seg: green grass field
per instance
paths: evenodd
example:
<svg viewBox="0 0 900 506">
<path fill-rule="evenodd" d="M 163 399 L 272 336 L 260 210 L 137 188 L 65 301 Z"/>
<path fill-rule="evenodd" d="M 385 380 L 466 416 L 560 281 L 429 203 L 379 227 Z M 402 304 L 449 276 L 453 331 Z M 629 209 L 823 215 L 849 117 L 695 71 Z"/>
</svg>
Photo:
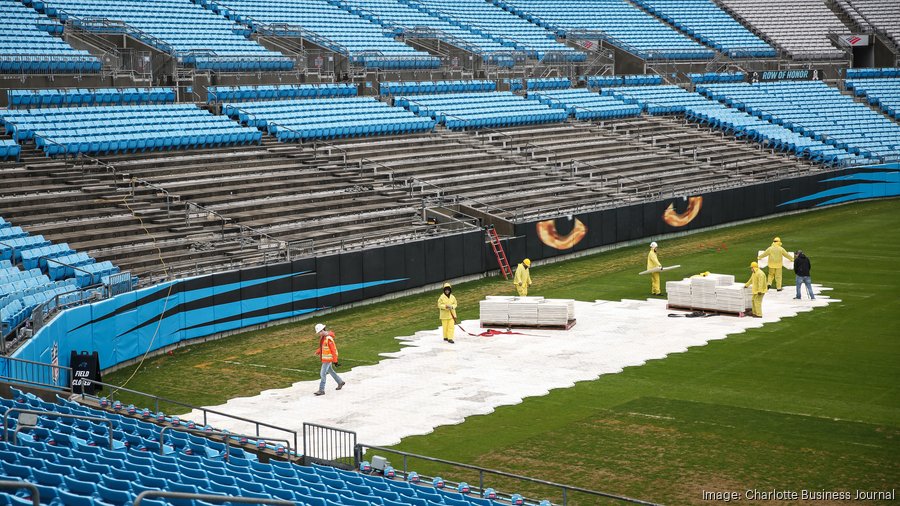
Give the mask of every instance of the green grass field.
<svg viewBox="0 0 900 506">
<path fill-rule="evenodd" d="M 889 490 L 900 485 L 900 329 L 898 321 L 900 199 L 847 205 L 662 241 L 659 254 L 665 264 L 683 264 L 670 280 L 701 271 L 732 273 L 744 281 L 755 252 L 780 234 L 788 250 L 803 249 L 811 257 L 813 281 L 834 288 L 829 294 L 842 302 L 637 367 L 501 408 L 491 415 L 469 417 L 462 425 L 439 427 L 433 434 L 406 438 L 398 449 L 670 504 L 701 504 L 703 490 Z M 147 360 L 127 387 L 201 405 L 209 405 L 318 377 L 311 320 L 233 336 Z M 534 294 L 583 300 L 645 298 L 649 292 L 648 279 L 634 275 L 645 267 L 645 246 L 618 250 L 533 269 Z M 432 302 L 437 295 L 428 293 L 331 314 L 324 318 L 340 335 L 344 367 L 379 361 L 378 353 L 398 350 L 399 344 L 393 337 L 439 326 Z M 487 294 L 512 293 L 511 283 L 492 278 L 455 286 L 461 319 L 477 318 L 477 302 Z M 550 491 L 495 481 L 489 484 L 543 496 Z M 119 385 L 133 374 L 133 366 L 107 376 L 106 381 Z M 455 475 L 444 469 L 445 475 L 477 482 L 473 475 Z M 581 497 L 569 503 L 596 504 L 596 499 Z M 417 470 L 433 470 L 421 462 Z M 785 279 L 792 290 L 792 274 Z"/>
</svg>

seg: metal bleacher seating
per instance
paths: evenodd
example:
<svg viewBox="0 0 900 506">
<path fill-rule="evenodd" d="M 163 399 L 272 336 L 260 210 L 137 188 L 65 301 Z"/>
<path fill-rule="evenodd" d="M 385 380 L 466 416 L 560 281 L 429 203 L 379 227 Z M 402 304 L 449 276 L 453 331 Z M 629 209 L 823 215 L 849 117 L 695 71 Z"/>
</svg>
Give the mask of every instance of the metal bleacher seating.
<svg viewBox="0 0 900 506">
<path fill-rule="evenodd" d="M 776 56 L 776 52 L 770 45 L 748 30 L 723 10 L 711 0 L 637 0 L 637 2 L 651 12 L 704 43 L 734 58 L 755 58 Z"/>
<path fill-rule="evenodd" d="M 404 94 L 406 95 L 423 94 L 452 93 L 467 92 L 496 91 L 496 83 L 493 81 L 481 80 L 457 80 L 451 81 L 444 80 L 440 81 L 427 81 L 417 82 L 413 81 L 397 82 L 382 82 L 380 85 L 380 95 L 385 96 Z"/>
<path fill-rule="evenodd" d="M 900 77 L 886 78 L 862 79 L 853 80 L 847 79 L 845 82 L 846 88 L 853 91 L 856 96 L 861 97 L 865 97 L 869 104 L 878 106 L 885 114 L 895 119 L 900 120 Z M 900 69 L 892 69 L 899 71 Z"/>
<path fill-rule="evenodd" d="M 351 83 L 321 84 L 283 85 L 266 85 L 224 86 L 208 86 L 208 102 L 238 100 L 267 100 L 283 98 L 291 99 L 298 98 L 323 98 L 357 96 L 357 86 Z"/>
<path fill-rule="evenodd" d="M 879 114 L 863 104 L 858 103 L 838 90 L 818 81 L 780 82 L 766 83 L 743 83 L 706 85 L 697 90 L 711 98 L 770 122 L 781 125 L 797 133 L 815 139 L 864 158 L 893 160 L 900 158 L 900 125 Z"/>
<path fill-rule="evenodd" d="M 794 59 L 838 59 L 846 57 L 845 53 L 834 46 L 828 37 L 829 33 L 845 34 L 850 32 L 822 0 L 793 0 L 789 2 L 773 2 L 766 0 L 719 0 L 730 13 L 766 37 L 777 47 L 782 49 Z"/>
<path fill-rule="evenodd" d="M 239 22 L 246 23 L 258 30 L 266 29 L 282 35 L 299 36 L 311 33 L 315 35 L 315 43 L 322 45 L 368 67 L 397 69 L 436 68 L 440 65 L 440 60 L 426 52 L 416 50 L 407 45 L 397 41 L 378 24 L 326 0 L 220 0 L 207 4 L 209 8 Z"/>
<path fill-rule="evenodd" d="M 0 441 L 0 479 L 29 481 L 37 486 L 42 504 L 89 506 L 131 504 L 140 492 L 157 490 L 286 500 L 313 506 L 359 506 L 369 504 L 397 506 L 493 506 L 500 503 L 452 490 L 409 481 L 402 477 L 393 479 L 314 464 L 307 466 L 273 458 L 264 463 L 252 452 L 241 447 L 267 445 L 280 454 L 286 454 L 284 446 L 259 439 L 244 439 L 234 436 L 226 452 L 226 443 L 177 429 L 182 427 L 212 431 L 210 427 L 114 402 L 111 407 L 118 412 L 91 408 L 60 397 L 56 403 L 47 402 L 13 388 L 13 399 L 0 398 L 0 409 L 15 407 L 107 419 L 110 424 L 48 415 L 38 415 L 36 426 L 21 428 L 16 441 Z M 146 499 L 147 503 L 156 506 L 184 506 L 192 501 Z M 174 427 L 161 442 L 161 426 L 146 420 L 151 419 Z M 29 494 L 23 490 L 6 500 L 19 505 Z M 11 421 L 12 429 L 16 429 L 18 418 L 14 412 Z"/>
<path fill-rule="evenodd" d="M 569 115 L 579 120 L 620 118 L 640 115 L 641 107 L 635 104 L 626 104 L 622 101 L 611 96 L 600 95 L 585 88 L 570 89 L 533 92 L 528 92 L 528 98 L 537 100 L 553 108 L 565 109 Z"/>
<path fill-rule="evenodd" d="M 131 104 L 174 103 L 176 98 L 175 89 L 168 87 L 162 88 L 107 88 L 85 89 L 66 89 L 8 90 L 8 104 L 14 108 L 27 108 L 64 106 Z"/>
<path fill-rule="evenodd" d="M 856 21 L 864 29 L 869 27 L 884 33 L 896 46 L 900 46 L 900 10 L 895 0 L 837 0 L 836 3 Z"/>
<path fill-rule="evenodd" d="M 239 126 L 222 116 L 216 116 L 192 104 L 162 104 L 164 105 L 93 106 L 74 108 L 11 110 L 0 113 L 0 117 L 7 131 L 17 140 L 35 140 L 37 147 L 43 150 L 47 156 L 146 151 L 217 145 L 233 145 L 260 142 L 261 132 Z"/>
<path fill-rule="evenodd" d="M 543 28 L 524 21 L 519 17 L 493 4 L 480 0 L 414 0 L 415 4 L 435 15 L 469 30 L 495 39 L 515 50 L 525 52 L 532 58 L 542 60 L 549 56 L 556 61 L 586 61 L 586 55 L 582 52 L 558 42 L 552 33 Z"/>
<path fill-rule="evenodd" d="M 232 103 L 222 106 L 225 114 L 251 127 L 262 128 L 282 141 L 320 139 L 402 133 L 430 130 L 434 127 L 435 121 L 417 117 L 402 108 L 390 106 L 370 96 L 338 99 L 318 99 Z"/>
<path fill-rule="evenodd" d="M 62 34 L 64 26 L 16 0 L 0 0 L 0 73 L 73 73 L 100 72 L 101 62 L 85 50 L 75 49 L 60 38 L 53 36 Z"/>
<path fill-rule="evenodd" d="M 196 68 L 221 71 L 286 70 L 293 68 L 293 61 L 279 52 L 271 51 L 249 38 L 247 30 L 192 2 L 176 0 L 29 0 L 44 5 L 47 13 L 62 20 L 74 18 L 91 22 L 80 22 L 81 27 L 89 30 L 93 28 L 106 32 L 115 29 L 134 37 L 146 44 L 177 57 L 181 63 L 195 66 Z M 110 20 L 118 21 L 125 24 L 114 25 Z"/>
<path fill-rule="evenodd" d="M 510 92 L 490 92 L 482 93 L 431 95 L 408 97 L 400 96 L 394 102 L 420 116 L 431 117 L 448 128 L 456 129 L 507 126 L 564 121 L 569 116 L 567 112 L 554 109 L 535 100 L 527 100 Z"/>
<path fill-rule="evenodd" d="M 656 18 L 625 0 L 600 0 L 596 2 L 583 2 L 575 0 L 492 0 L 496 4 L 538 25 L 546 28 L 563 37 L 572 32 L 584 31 L 591 34 L 589 38 L 599 37 L 637 54 L 641 58 L 654 60 L 663 59 L 712 59 L 714 51 L 685 36 Z"/>
</svg>

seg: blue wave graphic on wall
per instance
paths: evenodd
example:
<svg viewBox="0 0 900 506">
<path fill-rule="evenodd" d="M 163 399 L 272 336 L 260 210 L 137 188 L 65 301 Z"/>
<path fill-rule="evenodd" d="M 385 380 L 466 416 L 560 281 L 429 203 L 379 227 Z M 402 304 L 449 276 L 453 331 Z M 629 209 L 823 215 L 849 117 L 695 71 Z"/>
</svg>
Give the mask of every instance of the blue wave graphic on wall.
<svg viewBox="0 0 900 506">
<path fill-rule="evenodd" d="M 827 199 L 814 205 L 816 207 L 864 199 L 900 196 L 900 171 L 891 171 L 887 172 L 861 172 L 832 178 L 821 181 L 822 183 L 840 181 L 860 181 L 856 183 L 821 191 L 811 195 L 795 199 L 779 204 L 780 206 L 822 199 Z"/>
</svg>

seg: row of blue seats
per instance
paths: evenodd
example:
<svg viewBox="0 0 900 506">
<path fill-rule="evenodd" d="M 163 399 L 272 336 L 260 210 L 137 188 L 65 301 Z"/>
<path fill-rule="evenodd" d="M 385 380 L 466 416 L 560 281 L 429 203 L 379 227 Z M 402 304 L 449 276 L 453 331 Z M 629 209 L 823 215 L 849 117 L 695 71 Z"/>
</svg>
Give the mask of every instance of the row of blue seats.
<svg viewBox="0 0 900 506">
<path fill-rule="evenodd" d="M 12 275 L 7 276 L 0 281 L 0 298 L 14 293 L 36 289 L 50 284 L 49 278 L 38 270 L 33 269 L 28 271 L 21 271 L 24 275 L 20 276 Z"/>
<path fill-rule="evenodd" d="M 47 259 L 54 258 L 75 253 L 73 249 L 71 249 L 67 243 L 60 243 L 26 250 L 21 253 L 21 260 L 23 268 L 27 270 L 38 268 L 46 271 L 47 267 Z"/>
<path fill-rule="evenodd" d="M 34 269 L 23 271 L 17 269 L 14 271 L 8 271 L 6 274 L 0 275 L 0 294 L 4 294 L 7 289 L 5 285 L 8 285 L 29 278 L 36 278 L 41 276 L 44 274 L 38 269 Z M 9 263 L 9 260 L 3 260 L 2 262 Z"/>
<path fill-rule="evenodd" d="M 378 135 L 401 134 L 433 130 L 436 121 L 420 118 L 394 118 L 388 119 L 362 118 L 356 121 L 350 120 L 339 122 L 325 122 L 309 126 L 295 126 L 285 127 L 275 123 L 271 123 L 268 128 L 269 132 L 277 137 L 279 141 L 322 139 Z"/>
<path fill-rule="evenodd" d="M 628 104 L 636 104 L 641 106 L 644 111 L 650 114 L 672 114 L 683 113 L 687 105 L 702 106 L 708 105 L 710 101 L 695 93 L 691 93 L 675 85 L 620 87 L 602 89 L 602 94 L 612 96 L 621 100 Z"/>
<path fill-rule="evenodd" d="M 886 68 L 848 68 L 845 75 L 847 79 L 873 78 L 890 77 L 900 77 L 900 68 L 892 68 L 888 67 Z"/>
<path fill-rule="evenodd" d="M 169 135 L 163 132 L 139 132 L 120 135 L 110 134 L 56 137 L 48 141 L 43 137 L 37 138 L 36 146 L 43 150 L 48 157 L 56 156 L 86 154 L 99 154 L 148 151 L 158 151 L 180 149 L 195 149 L 203 147 L 261 143 L 262 132 L 254 131 L 235 125 L 231 127 L 223 127 L 217 131 L 212 131 L 208 128 L 198 128 L 186 122 L 181 129 L 173 129 Z"/>
<path fill-rule="evenodd" d="M 13 107 L 38 107 L 84 105 L 129 104 L 175 102 L 176 96 L 174 88 L 99 88 L 95 89 L 51 89 L 29 90 L 8 90 L 8 103 Z"/>
<path fill-rule="evenodd" d="M 539 101 L 553 108 L 565 109 L 568 114 L 579 120 L 607 119 L 638 116 L 641 111 L 641 107 L 634 104 L 627 104 L 613 97 L 600 95 L 583 88 L 538 92 L 529 92 L 528 98 Z"/>
<path fill-rule="evenodd" d="M 638 74 L 634 75 L 590 76 L 585 79 L 589 88 L 603 88 L 615 86 L 621 86 L 658 85 L 662 83 L 662 77 L 658 75 L 643 75 Z"/>
<path fill-rule="evenodd" d="M 17 226 L 13 226 L 7 222 L 4 222 L 0 227 L 0 243 L 8 239 L 12 239 L 29 236 L 28 232 Z"/>
<path fill-rule="evenodd" d="M 318 84 L 284 85 L 234 86 L 209 86 L 208 91 L 208 101 L 251 100 L 281 98 L 321 98 L 358 95 L 356 85 L 348 83 L 339 83 L 337 84 Z"/>
<path fill-rule="evenodd" d="M 50 241 L 46 240 L 42 235 L 36 235 L 32 236 L 28 236 L 5 240 L 0 243 L 0 260 L 10 259 L 15 263 L 20 263 L 22 252 L 31 249 L 49 245 Z"/>
<path fill-rule="evenodd" d="M 64 73 L 95 73 L 100 72 L 102 66 L 100 61 L 94 57 L 78 55 L 67 56 L 33 55 L 32 51 L 18 53 L 8 49 L 6 54 L 0 57 L 0 74 L 22 73 L 31 74 Z"/>
<path fill-rule="evenodd" d="M 533 78 L 531 79 L 527 79 L 525 84 L 527 90 L 542 90 L 563 89 L 570 88 L 572 84 L 570 78 Z"/>
<path fill-rule="evenodd" d="M 884 113 L 893 118 L 900 119 L 900 79 L 896 78 L 872 78 L 870 79 L 848 80 L 845 82 L 847 90 L 853 90 L 855 95 L 859 97 L 865 97 L 870 105 L 878 106 Z"/>
<path fill-rule="evenodd" d="M 444 93 L 496 91 L 496 82 L 487 80 L 458 80 L 456 81 L 426 81 L 382 82 L 380 85 L 380 94 L 384 96 L 387 95 L 410 94 L 427 94 Z"/>
<path fill-rule="evenodd" d="M 441 65 L 441 61 L 438 57 L 410 56 L 401 56 L 391 57 L 379 56 L 375 57 L 371 56 L 356 55 L 356 56 L 351 55 L 351 61 L 358 63 L 363 63 L 366 67 L 371 69 L 392 70 L 421 69 L 438 69 Z"/>
<path fill-rule="evenodd" d="M 24 304 L 26 297 L 36 295 L 42 292 L 59 288 L 67 288 L 67 291 L 74 291 L 76 282 L 74 279 L 65 279 L 67 280 L 55 281 L 37 286 L 33 286 L 25 289 L 14 291 L 0 297 L 0 308 L 3 308 L 12 303 L 13 301 L 18 300 Z"/>
<path fill-rule="evenodd" d="M 71 254 L 59 256 L 48 260 L 47 263 L 46 273 L 51 280 L 57 280 L 74 277 L 76 272 L 75 268 L 91 264 L 96 262 L 96 260 L 83 251 Z"/>
<path fill-rule="evenodd" d="M 742 82 L 746 80 L 746 74 L 742 72 L 729 72 L 725 73 L 710 72 L 706 73 L 689 73 L 687 76 L 693 84 L 715 83 L 738 82 Z"/>
</svg>

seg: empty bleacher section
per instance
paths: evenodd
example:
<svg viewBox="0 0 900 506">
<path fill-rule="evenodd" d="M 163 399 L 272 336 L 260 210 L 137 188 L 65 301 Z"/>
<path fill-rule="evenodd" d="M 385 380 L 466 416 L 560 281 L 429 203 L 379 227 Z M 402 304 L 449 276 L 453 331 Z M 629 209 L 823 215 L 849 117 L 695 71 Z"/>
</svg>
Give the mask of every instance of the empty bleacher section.
<svg viewBox="0 0 900 506">
<path fill-rule="evenodd" d="M 774 57 L 777 53 L 772 47 L 747 29 L 725 12 L 711 0 L 637 0 L 637 2 L 651 12 L 704 43 L 733 58 L 755 58 Z"/>
<path fill-rule="evenodd" d="M 585 61 L 586 54 L 556 41 L 553 33 L 532 24 L 525 22 L 520 18 L 490 3 L 480 0 L 413 0 L 429 12 L 458 25 L 496 40 L 517 50 L 526 52 L 530 57 L 542 60 L 549 58 L 554 61 Z"/>
<path fill-rule="evenodd" d="M 243 144 L 260 141 L 260 132 L 240 126 L 221 116 L 216 116 L 191 104 L 167 104 L 161 105 L 121 106 L 12 110 L 0 114 L 7 132 L 18 140 L 33 140 L 48 156 L 109 153 L 201 147 L 206 146 Z"/>
<path fill-rule="evenodd" d="M 12 399 L 0 398 L 0 410 L 27 409 L 37 412 L 34 425 L 25 425 L 17 412 L 10 413 L 10 433 L 17 432 L 16 436 L 0 442 L 0 476 L 3 480 L 26 481 L 36 485 L 41 504 L 91 506 L 132 504 L 141 492 L 162 491 L 287 501 L 300 505 L 317 506 L 494 506 L 526 503 L 520 494 L 499 494 L 492 488 L 482 490 L 462 484 L 454 488 L 442 479 L 428 480 L 414 472 L 357 472 L 318 464 L 300 465 L 292 454 L 291 461 L 275 458 L 272 454 L 286 456 L 286 447 L 279 441 L 235 435 L 224 436 L 211 426 L 117 402 L 110 404 L 104 397 L 98 401 L 103 410 L 58 397 L 56 402 L 48 402 L 12 387 Z M 145 498 L 146 503 L 155 506 L 212 505 L 202 500 Z M 8 504 L 31 504 L 30 491 L 13 489 L 4 498 Z M 249 448 L 270 450 L 265 459 Z"/>
<path fill-rule="evenodd" d="M 593 88 L 605 88 L 615 86 L 624 86 L 655 85 L 663 84 L 661 75 L 610 75 L 612 76 L 590 76 L 586 78 L 587 86 Z"/>
<path fill-rule="evenodd" d="M 317 99 L 236 103 L 228 103 L 223 106 L 224 113 L 248 126 L 264 129 L 270 134 L 282 141 L 317 139 L 331 139 L 345 137 L 402 133 L 431 130 L 436 123 L 432 120 L 421 118 L 399 107 L 393 107 L 372 97 L 358 97 L 343 99 Z"/>
<path fill-rule="evenodd" d="M 322 98 L 356 96 L 357 92 L 357 85 L 346 83 L 327 84 L 279 85 L 208 86 L 208 102 L 219 102 L 235 100 L 261 100 L 307 98 Z"/>
<path fill-rule="evenodd" d="M 343 54 L 355 62 L 374 68 L 404 69 L 423 68 L 438 68 L 440 60 L 423 51 L 418 51 L 396 40 L 378 24 L 324 0 L 222 0 L 214 3 L 209 3 L 209 8 L 222 13 L 230 18 L 247 24 L 256 29 L 267 29 L 279 35 L 303 37 L 330 50 Z"/>
<path fill-rule="evenodd" d="M 849 14 L 864 30 L 867 25 L 889 37 L 895 46 L 900 47 L 900 9 L 894 0 L 836 0 L 836 4 Z"/>
<path fill-rule="evenodd" d="M 848 33 L 848 30 L 822 0 L 796 0 L 789 2 L 773 2 L 765 0 L 719 0 L 734 16 L 761 34 L 777 47 L 793 58 L 806 60 L 835 59 L 846 58 L 845 53 L 834 46 L 829 38 L 829 33 Z"/>
<path fill-rule="evenodd" d="M 97 262 L 85 253 L 77 253 L 67 243 L 53 244 L 41 235 L 32 235 L 0 217 L 0 338 L 5 339 L 29 318 L 36 307 L 47 302 L 54 304 L 64 304 L 88 295 L 80 291 L 84 288 L 104 282 L 104 278 L 120 271 L 110 262 Z M 76 266 L 67 261 L 78 261 Z"/>
<path fill-rule="evenodd" d="M 423 10 L 414 2 L 404 2 L 400 0 L 343 0 L 339 3 L 349 10 L 375 22 L 390 30 L 409 38 L 434 38 L 478 55 L 487 60 L 506 66 L 511 66 L 515 61 L 507 54 L 512 50 L 511 46 L 491 37 L 463 27 Z"/>
<path fill-rule="evenodd" d="M 533 78 L 531 79 L 527 79 L 525 84 L 527 90 L 546 90 L 565 89 L 571 87 L 571 82 L 569 78 Z"/>
<path fill-rule="evenodd" d="M 406 95 L 448 93 L 488 91 L 496 91 L 496 83 L 493 81 L 479 80 L 455 80 L 453 81 L 429 81 L 417 82 L 413 81 L 403 82 L 382 82 L 380 85 L 380 95 L 385 96 L 402 94 Z"/>
<path fill-rule="evenodd" d="M 250 34 L 246 29 L 192 2 L 181 0 L 51 0 L 43 3 L 48 14 L 64 20 L 72 18 L 80 28 L 101 33 L 122 33 L 131 36 L 152 47 L 176 57 L 180 63 L 194 66 L 199 69 L 220 71 L 287 70 L 293 68 L 294 61 L 280 53 L 268 50 L 245 36 Z"/>
<path fill-rule="evenodd" d="M 846 85 L 847 89 L 852 90 L 857 97 L 865 97 L 869 104 L 877 106 L 887 115 L 895 119 L 900 120 L 900 77 L 892 78 L 878 78 L 870 79 L 846 80 Z"/>
<path fill-rule="evenodd" d="M 692 93 L 676 86 L 654 86 L 652 87 L 620 87 L 603 89 L 603 92 L 626 102 L 640 105 L 645 112 L 654 115 L 684 114 L 688 119 L 716 128 L 736 137 L 766 144 L 771 148 L 820 163 L 839 165 L 862 162 L 858 157 L 842 148 L 825 144 L 823 141 L 811 138 L 743 112 L 709 100 L 697 93 Z M 701 92 L 705 92 L 706 87 L 697 87 Z"/>
<path fill-rule="evenodd" d="M 846 79 L 864 79 L 877 78 L 900 77 L 900 68 L 892 68 L 848 68 L 846 71 Z"/>
<path fill-rule="evenodd" d="M 736 82 L 742 82 L 747 78 L 744 72 L 734 72 L 720 73 L 710 72 L 708 73 L 691 73 L 686 75 L 693 84 L 713 83 Z"/>
<path fill-rule="evenodd" d="M 492 0 L 497 4 L 524 18 L 550 30 L 560 36 L 571 36 L 583 32 L 588 39 L 598 38 L 608 41 L 647 60 L 670 59 L 711 59 L 715 52 L 693 40 L 625 0 L 601 0 L 597 2 L 584 2 L 573 0 Z"/>
<path fill-rule="evenodd" d="M 711 98 L 763 119 L 783 126 L 795 132 L 876 162 L 881 159 L 900 159 L 900 126 L 869 108 L 821 82 L 815 81 L 790 82 L 717 84 L 703 86 L 701 91 Z"/>
<path fill-rule="evenodd" d="M 164 87 L 158 88 L 126 88 L 68 89 L 8 90 L 8 103 L 10 107 L 32 108 L 62 106 L 97 105 L 166 103 L 175 102 L 176 94 L 174 88 Z"/>
<path fill-rule="evenodd" d="M 699 95 L 689 92 L 675 85 L 664 85 L 660 86 L 627 86 L 602 89 L 602 94 L 611 96 L 623 101 L 627 104 L 638 104 L 644 112 L 651 114 L 668 114 L 683 113 L 687 105 L 706 105 L 708 100 Z"/>
<path fill-rule="evenodd" d="M 641 107 L 634 104 L 626 104 L 622 101 L 613 97 L 600 95 L 583 88 L 569 89 L 534 92 L 528 92 L 528 98 L 537 100 L 553 108 L 565 109 L 569 115 L 580 120 L 619 118 L 640 115 Z"/>
<path fill-rule="evenodd" d="M 69 73 L 100 72 L 101 62 L 87 51 L 75 49 L 61 39 L 53 36 L 63 33 L 63 25 L 56 22 L 15 0 L 0 0 L 0 74 L 19 73 Z"/>
<path fill-rule="evenodd" d="M 451 129 L 457 129 L 506 126 L 563 121 L 568 117 L 566 112 L 553 109 L 539 102 L 525 99 L 510 92 L 489 92 L 487 93 L 468 93 L 441 95 L 417 95 L 412 97 L 400 96 L 395 99 L 396 104 L 409 110 L 417 115 L 429 117 Z"/>
</svg>

